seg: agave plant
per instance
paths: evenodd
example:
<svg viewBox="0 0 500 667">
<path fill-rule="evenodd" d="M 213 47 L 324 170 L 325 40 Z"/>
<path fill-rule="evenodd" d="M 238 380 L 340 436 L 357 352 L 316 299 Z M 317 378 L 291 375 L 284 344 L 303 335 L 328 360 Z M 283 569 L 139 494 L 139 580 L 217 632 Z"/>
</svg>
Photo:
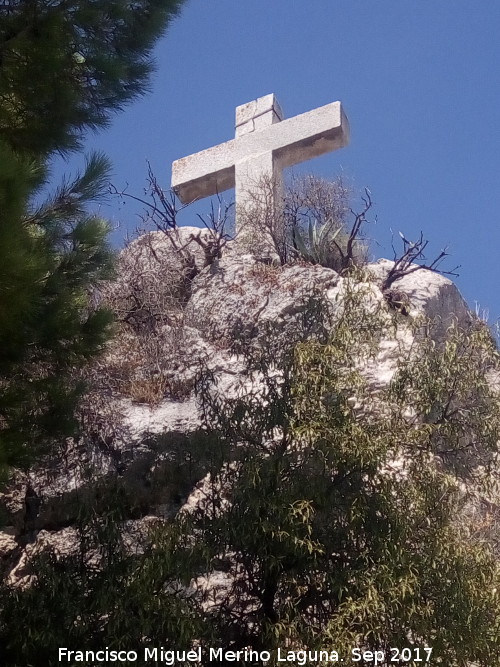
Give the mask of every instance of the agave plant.
<svg viewBox="0 0 500 667">
<path fill-rule="evenodd" d="M 293 236 L 295 248 L 302 258 L 312 263 L 329 266 L 332 252 L 332 243 L 342 230 L 341 225 L 334 230 L 332 222 L 321 225 L 318 224 L 316 220 L 310 220 L 308 227 L 308 240 L 305 241 L 298 227 L 294 227 L 293 232 Z"/>
</svg>

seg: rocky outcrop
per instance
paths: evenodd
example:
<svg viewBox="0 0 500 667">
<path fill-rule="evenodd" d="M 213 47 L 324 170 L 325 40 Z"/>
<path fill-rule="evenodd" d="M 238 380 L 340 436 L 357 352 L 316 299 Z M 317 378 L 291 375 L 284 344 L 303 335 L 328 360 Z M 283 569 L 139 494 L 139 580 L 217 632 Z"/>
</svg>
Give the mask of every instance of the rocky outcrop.
<svg viewBox="0 0 500 667">
<path fill-rule="evenodd" d="M 2 497 L 4 528 L 0 536 L 0 553 L 6 570 L 12 570 L 12 577 L 26 578 L 28 554 L 40 540 L 66 548 L 81 495 L 91 493 L 96 480 L 118 479 L 126 498 L 130 498 L 130 520 L 139 521 L 143 517 L 168 517 L 182 506 L 197 482 L 206 476 L 202 466 L 187 474 L 183 464 L 183 448 L 202 423 L 193 386 L 201 365 L 219 377 L 219 390 L 234 397 L 247 380 L 244 361 L 236 354 L 232 343 L 237 336 L 256 342 L 272 326 L 286 340 L 292 323 L 301 316 L 308 299 L 324 299 L 334 316 L 342 317 L 342 297 L 351 280 L 326 267 L 301 263 L 278 266 L 250 255 L 240 255 L 230 241 L 219 258 L 209 254 L 213 237 L 205 230 L 184 227 L 173 240 L 162 232 L 149 233 L 133 242 L 121 254 L 117 279 L 106 291 L 105 297 L 118 314 L 119 330 L 105 357 L 97 363 L 89 378 L 90 392 L 85 406 L 84 434 L 78 442 L 70 440 L 62 446 L 60 456 L 23 475 L 18 473 Z M 393 264 L 386 259 L 367 266 L 362 307 L 381 311 L 391 318 L 396 312 L 398 326 L 380 342 L 378 353 L 362 370 L 370 386 L 375 389 L 388 385 L 402 350 L 410 348 L 414 335 L 409 323 L 421 315 L 433 319 L 436 324 L 428 334 L 442 340 L 453 318 L 464 326 L 472 319 L 465 303 L 452 281 L 430 270 L 418 270 L 393 282 L 391 301 L 380 287 Z M 163 488 L 161 479 L 170 481 Z"/>
<path fill-rule="evenodd" d="M 395 281 L 391 286 L 391 291 L 401 293 L 403 301 L 408 305 L 408 314 L 414 317 L 422 315 L 432 321 L 434 326 L 433 336 L 437 339 L 444 338 L 447 330 L 454 320 L 458 322 L 460 326 L 467 326 L 472 320 L 471 314 L 464 300 L 459 291 L 452 281 L 441 274 L 425 269 L 412 272 Z M 395 263 L 386 259 L 380 259 L 375 263 L 369 264 L 367 268 L 376 284 L 380 286 Z"/>
</svg>

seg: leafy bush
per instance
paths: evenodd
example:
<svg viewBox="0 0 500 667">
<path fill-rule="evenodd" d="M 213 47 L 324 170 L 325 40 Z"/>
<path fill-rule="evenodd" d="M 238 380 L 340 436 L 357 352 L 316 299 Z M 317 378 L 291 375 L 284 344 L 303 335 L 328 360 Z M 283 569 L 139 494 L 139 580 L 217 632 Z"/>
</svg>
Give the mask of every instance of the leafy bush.
<svg viewBox="0 0 500 667">
<path fill-rule="evenodd" d="M 463 510 L 475 497 L 488 494 L 500 437 L 499 401 L 486 382 L 486 374 L 500 371 L 498 352 L 482 328 L 450 330 L 448 342 L 438 346 L 425 338 L 407 349 L 389 388 L 374 395 L 359 369 L 376 356 L 380 340 L 390 334 L 392 323 L 385 310 L 362 308 L 363 290 L 355 285 L 343 295 L 342 316 L 332 328 L 332 315 L 316 299 L 304 305 L 303 317 L 287 331 L 287 343 L 271 327 L 254 345 L 237 347 L 249 368 L 241 394 L 229 400 L 219 393 L 211 374 L 201 374 L 197 387 L 204 416 L 202 448 L 197 452 L 206 465 L 197 469 L 199 483 L 188 504 L 173 521 L 156 527 L 140 551 L 132 555 L 121 545 L 120 517 L 112 498 L 104 519 L 91 512 L 84 523 L 87 551 L 70 559 L 50 556 L 34 565 L 38 582 L 26 591 L 3 589 L 4 610 L 0 618 L 0 640 L 6 664 L 28 664 L 42 654 L 47 665 L 56 664 L 56 654 L 46 648 L 60 645 L 63 617 L 73 640 L 90 648 L 105 645 L 188 647 L 194 643 L 226 649 L 332 649 L 347 657 L 353 647 L 387 651 L 388 647 L 432 648 L 432 661 L 456 667 L 471 663 L 483 667 L 499 664 L 499 570 L 490 544 L 475 532 Z M 89 544 L 105 557 L 97 568 L 89 555 Z"/>
</svg>

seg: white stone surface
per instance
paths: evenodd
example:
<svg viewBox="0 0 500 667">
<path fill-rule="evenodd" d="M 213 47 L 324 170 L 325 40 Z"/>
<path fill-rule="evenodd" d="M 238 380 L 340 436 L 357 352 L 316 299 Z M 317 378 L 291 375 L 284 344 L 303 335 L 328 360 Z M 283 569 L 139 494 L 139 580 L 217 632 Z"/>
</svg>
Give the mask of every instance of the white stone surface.
<svg viewBox="0 0 500 667">
<path fill-rule="evenodd" d="M 139 441 L 147 434 L 159 434 L 165 431 L 172 431 L 189 432 L 199 427 L 200 423 L 199 412 L 193 396 L 185 402 L 166 400 L 156 406 L 135 403 L 130 400 L 124 400 L 121 404 L 125 423 L 130 430 L 132 440 Z"/>
<path fill-rule="evenodd" d="M 244 330 L 253 344 L 258 344 L 271 325 L 288 341 L 307 297 L 317 294 L 327 299 L 338 317 L 342 316 L 342 296 L 345 290 L 353 289 L 353 284 L 331 269 L 305 264 L 274 266 L 259 262 L 254 255 L 239 255 L 231 242 L 224 248 L 221 259 L 204 268 L 203 254 L 197 243 L 190 243 L 196 266 L 200 271 L 192 281 L 188 300 L 182 310 L 177 347 L 160 346 L 161 361 L 173 354 L 178 365 L 172 371 L 182 377 L 198 372 L 202 361 L 217 378 L 216 390 L 222 399 L 259 393 L 259 375 L 248 372 L 244 359 L 231 350 L 232 333 L 239 328 Z M 84 461 L 76 442 L 68 462 L 65 458 L 54 469 L 54 479 L 48 479 L 35 470 L 29 481 L 25 476 L 13 481 L 8 493 L 0 494 L 0 498 L 13 528 L 10 533 L 0 534 L 0 554 L 9 559 L 21 551 L 12 580 L 30 583 L 28 561 L 35 547 L 30 544 L 24 550 L 17 544 L 24 528 L 26 487 L 28 480 L 44 502 L 36 525 L 37 543 L 41 546 L 60 540 L 65 549 L 73 544 L 71 528 L 58 528 L 67 524 L 64 511 L 65 495 L 82 485 L 79 463 L 84 466 L 90 462 L 98 466 L 101 477 L 114 467 L 113 456 L 97 447 L 94 459 L 88 452 Z M 418 315 L 437 316 L 441 329 L 429 332 L 438 340 L 454 317 L 464 326 L 469 322 L 470 314 L 456 286 L 448 279 L 431 271 L 419 270 L 395 282 L 393 287 L 408 295 L 409 316 L 396 315 L 397 328 L 388 327 L 374 356 L 359 365 L 375 410 L 377 397 L 390 382 L 401 360 L 414 343 L 411 321 Z M 115 454 L 123 451 L 123 474 L 136 470 L 132 488 L 145 490 L 142 474 L 147 479 L 154 467 L 165 460 L 165 453 L 154 452 L 148 445 L 148 435 L 166 433 L 190 433 L 201 426 L 201 410 L 193 392 L 180 401 L 167 394 L 156 406 L 135 402 L 127 395 L 115 390 L 106 396 L 107 404 L 118 423 L 121 441 L 111 443 Z M 116 286 L 125 295 L 130 288 L 130 271 L 137 271 L 145 278 L 138 286 L 143 290 L 149 290 L 149 277 L 176 284 L 177 276 L 182 277 L 182 264 L 175 260 L 175 252 L 166 234 L 154 233 L 136 241 L 122 254 Z M 393 314 L 380 287 L 393 265 L 388 259 L 369 265 L 371 278 L 354 286 L 364 294 L 360 308 L 371 313 L 380 312 L 392 321 Z M 154 491 L 148 497 L 147 515 L 169 517 L 180 508 L 168 497 Z M 184 505 L 185 509 L 200 507 L 206 498 L 209 478 L 205 477 L 195 484 Z M 124 339 L 117 337 L 108 355 L 101 361 L 103 373 L 112 364 L 113 358 L 125 356 Z M 192 234 L 205 232 L 193 228 L 181 230 L 180 240 L 188 244 Z M 157 340 L 171 324 L 160 325 L 151 339 Z M 165 314 L 171 317 L 172 300 L 164 299 Z M 500 378 L 491 376 L 490 382 L 500 393 Z M 104 420 L 97 402 L 95 421 Z M 219 574 L 215 572 L 215 589 L 219 584 Z M 58 524 L 58 507 L 62 518 Z M 167 342 L 175 339 L 163 336 Z"/>
<path fill-rule="evenodd" d="M 433 334 L 435 338 L 440 339 L 444 338 L 450 325 L 455 321 L 462 327 L 467 327 L 471 321 L 471 313 L 458 289 L 452 281 L 439 273 L 425 269 L 419 269 L 397 280 L 391 285 L 391 289 L 395 289 L 407 295 L 410 313 L 413 317 L 421 315 L 433 320 Z M 375 282 L 381 284 L 395 263 L 386 259 L 381 259 L 367 267 Z"/>
<path fill-rule="evenodd" d="M 0 534 L 0 557 L 5 558 L 7 557 L 18 548 L 18 545 L 12 530 L 8 528 L 3 528 Z"/>
<path fill-rule="evenodd" d="M 238 230 L 238 210 L 243 211 L 252 200 L 251 191 L 263 178 L 272 182 L 279 188 L 283 168 L 305 161 L 345 146 L 349 140 L 349 124 L 339 101 L 282 121 L 283 115 L 275 96 L 271 94 L 236 108 L 236 126 L 235 139 L 175 161 L 172 167 L 172 185 L 182 202 L 186 203 L 222 192 L 232 187 L 236 187 L 237 225 Z"/>
<path fill-rule="evenodd" d="M 263 129 L 268 126 L 283 120 L 284 116 L 283 112 L 278 102 L 273 94 L 271 94 L 236 107 L 235 132 L 235 136 L 238 137 L 254 131 Z"/>
<path fill-rule="evenodd" d="M 241 325 L 246 329 L 254 329 L 257 335 L 267 323 L 286 330 L 286 326 L 291 324 L 292 318 L 302 312 L 304 300 L 314 295 L 319 290 L 334 304 L 342 280 L 336 272 L 331 269 L 319 266 L 292 266 L 276 267 L 264 265 L 248 254 L 225 259 L 220 262 L 217 270 L 206 269 L 196 277 L 193 283 L 193 291 L 188 308 L 189 316 L 195 320 L 207 319 L 215 336 L 230 338 L 233 330 Z"/>
</svg>

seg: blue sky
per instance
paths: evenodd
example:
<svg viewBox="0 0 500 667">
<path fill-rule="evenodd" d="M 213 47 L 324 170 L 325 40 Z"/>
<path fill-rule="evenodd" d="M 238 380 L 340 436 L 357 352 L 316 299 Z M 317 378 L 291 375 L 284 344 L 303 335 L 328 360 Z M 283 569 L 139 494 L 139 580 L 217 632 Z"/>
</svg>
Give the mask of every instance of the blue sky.
<svg viewBox="0 0 500 667">
<path fill-rule="evenodd" d="M 141 196 L 145 184 L 146 160 L 150 161 L 163 187 L 169 187 L 172 161 L 234 137 L 234 107 L 274 91 L 288 117 L 340 99 L 344 104 L 351 126 L 350 146 L 305 164 L 300 170 L 331 178 L 341 173 L 359 189 L 370 188 L 378 221 L 368 232 L 379 243 L 373 249 L 376 256 L 392 257 L 390 230 L 401 231 L 411 240 L 422 231 L 436 254 L 446 244 L 452 254 L 448 266 L 462 265 L 457 283 L 468 302 L 489 309 L 491 321 L 500 316 L 498 247 L 500 243 L 500 4 L 497 0 L 411 0 L 188 0 L 156 50 L 158 69 L 152 81 L 152 92 L 117 116 L 109 130 L 88 138 L 86 150 L 101 149 L 114 161 L 114 185 Z M 119 227 L 112 236 L 117 246 L 138 223 L 134 206 L 113 201 L 101 210 Z M 183 213 L 183 224 L 196 224 L 196 213 L 208 210 L 209 201 Z M 66 169 L 73 170 L 78 162 L 72 159 Z"/>
</svg>

